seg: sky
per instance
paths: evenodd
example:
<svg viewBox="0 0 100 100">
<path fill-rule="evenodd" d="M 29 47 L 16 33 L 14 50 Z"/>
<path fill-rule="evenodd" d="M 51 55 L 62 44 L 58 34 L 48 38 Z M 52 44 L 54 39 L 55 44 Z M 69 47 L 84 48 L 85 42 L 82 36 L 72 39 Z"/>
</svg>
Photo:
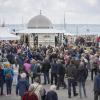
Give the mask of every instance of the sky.
<svg viewBox="0 0 100 100">
<path fill-rule="evenodd" d="M 39 14 L 40 12 L 40 10 L 42 10 L 42 14 L 49 18 L 53 24 L 63 24 L 64 22 L 64 14 L 65 16 L 65 23 L 68 24 L 100 24 L 100 0 L 0 0 L 0 23 L 6 22 L 4 23 L 9 24 L 17 24 L 28 23 L 29 20 L 33 17 Z"/>
</svg>

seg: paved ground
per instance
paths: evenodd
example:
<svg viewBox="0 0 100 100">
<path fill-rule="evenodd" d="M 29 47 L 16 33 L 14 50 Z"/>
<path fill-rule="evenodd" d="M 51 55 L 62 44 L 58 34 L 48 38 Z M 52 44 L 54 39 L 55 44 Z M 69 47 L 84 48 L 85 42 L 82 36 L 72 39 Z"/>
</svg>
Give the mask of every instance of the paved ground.
<svg viewBox="0 0 100 100">
<path fill-rule="evenodd" d="M 82 100 L 93 100 L 93 97 L 94 95 L 93 95 L 93 82 L 90 80 L 90 78 L 88 78 L 86 83 L 87 98 L 84 98 L 84 94 Z M 59 100 L 80 100 L 79 96 L 75 97 L 72 96 L 72 98 L 70 99 L 68 98 L 68 95 L 67 95 L 67 89 L 62 89 L 61 87 L 60 90 L 57 90 L 58 96 L 59 96 Z M 0 96 L 0 100 L 20 100 L 20 98 L 18 96 L 16 96 L 16 94 L 15 94 L 15 86 L 13 86 L 13 91 L 11 96 Z M 45 88 L 48 91 L 49 87 L 50 87 L 50 85 L 46 85 L 46 86 L 44 86 Z M 77 92 L 78 92 L 78 87 L 77 87 Z M 66 79 L 65 79 L 66 80 Z M 67 82 L 67 81 L 66 81 Z"/>
</svg>

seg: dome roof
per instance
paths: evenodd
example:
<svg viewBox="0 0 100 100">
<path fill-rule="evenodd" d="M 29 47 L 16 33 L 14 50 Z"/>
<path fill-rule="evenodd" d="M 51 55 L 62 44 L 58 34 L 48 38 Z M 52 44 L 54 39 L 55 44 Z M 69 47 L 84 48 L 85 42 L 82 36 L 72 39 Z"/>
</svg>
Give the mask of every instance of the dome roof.
<svg viewBox="0 0 100 100">
<path fill-rule="evenodd" d="M 52 22 L 46 17 L 40 14 L 41 15 L 38 15 L 34 17 L 30 20 L 28 24 L 28 28 L 53 28 Z"/>
</svg>

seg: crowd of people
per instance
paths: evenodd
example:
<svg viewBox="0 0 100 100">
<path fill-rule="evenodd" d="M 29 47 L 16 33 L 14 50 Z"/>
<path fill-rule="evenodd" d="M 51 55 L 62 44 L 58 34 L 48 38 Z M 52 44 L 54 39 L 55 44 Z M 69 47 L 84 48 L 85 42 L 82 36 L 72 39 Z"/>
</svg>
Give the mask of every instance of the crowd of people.
<svg viewBox="0 0 100 100">
<path fill-rule="evenodd" d="M 16 95 L 19 95 L 21 98 L 21 100 L 59 100 L 56 90 L 59 90 L 61 86 L 62 88 L 68 90 L 68 98 L 72 98 L 70 97 L 79 95 L 81 99 L 83 97 L 82 92 L 82 87 L 83 89 L 85 99 L 87 97 L 86 88 L 85 86 L 86 80 L 89 74 L 91 74 L 91 81 L 94 81 L 94 100 L 98 100 L 98 97 L 100 93 L 100 68 L 99 70 L 100 64 L 100 53 L 99 48 L 92 46 L 91 46 L 88 51 L 87 48 L 83 46 L 79 45 L 78 46 L 72 45 L 65 45 L 53 47 L 49 46 L 48 47 L 40 45 L 39 47 L 30 48 L 28 45 L 21 43 L 9 43 L 1 42 L 1 46 L 0 51 L 1 49 L 0 58 L 0 62 L 1 60 L 0 67 L 0 94 L 4 96 L 4 84 L 6 84 L 6 87 L 7 95 L 11 95 L 12 89 L 12 84 L 16 85 Z M 51 84 L 50 89 L 48 92 L 43 86 L 47 84 Z M 78 87 L 79 85 L 79 94 L 77 90 L 76 92 L 76 87 Z M 94 76 L 95 73 L 95 78 Z M 66 82 L 67 79 L 67 84 Z M 73 96 L 72 94 L 73 91 Z"/>
</svg>

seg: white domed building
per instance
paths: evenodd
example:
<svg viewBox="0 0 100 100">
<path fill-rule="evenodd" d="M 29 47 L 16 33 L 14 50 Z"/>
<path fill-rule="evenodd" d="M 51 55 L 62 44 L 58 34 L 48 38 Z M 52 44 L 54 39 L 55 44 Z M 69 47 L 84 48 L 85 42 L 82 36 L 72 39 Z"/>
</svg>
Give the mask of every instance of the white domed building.
<svg viewBox="0 0 100 100">
<path fill-rule="evenodd" d="M 28 26 L 29 29 L 34 29 L 39 28 L 46 29 L 53 28 L 52 22 L 46 17 L 40 14 L 41 15 L 38 15 L 34 17 L 29 21 Z"/>
<path fill-rule="evenodd" d="M 21 36 L 24 36 L 24 40 L 23 38 L 24 42 L 30 43 L 28 44 L 32 47 L 34 47 L 34 45 L 38 45 L 39 46 L 40 44 L 46 46 L 50 45 L 54 47 L 59 44 L 62 44 L 63 40 L 63 37 L 64 31 L 54 29 L 53 26 L 52 22 L 46 17 L 45 16 L 40 14 L 41 15 L 38 15 L 30 19 L 27 25 L 27 29 L 18 31 L 17 33 L 22 34 Z"/>
</svg>

